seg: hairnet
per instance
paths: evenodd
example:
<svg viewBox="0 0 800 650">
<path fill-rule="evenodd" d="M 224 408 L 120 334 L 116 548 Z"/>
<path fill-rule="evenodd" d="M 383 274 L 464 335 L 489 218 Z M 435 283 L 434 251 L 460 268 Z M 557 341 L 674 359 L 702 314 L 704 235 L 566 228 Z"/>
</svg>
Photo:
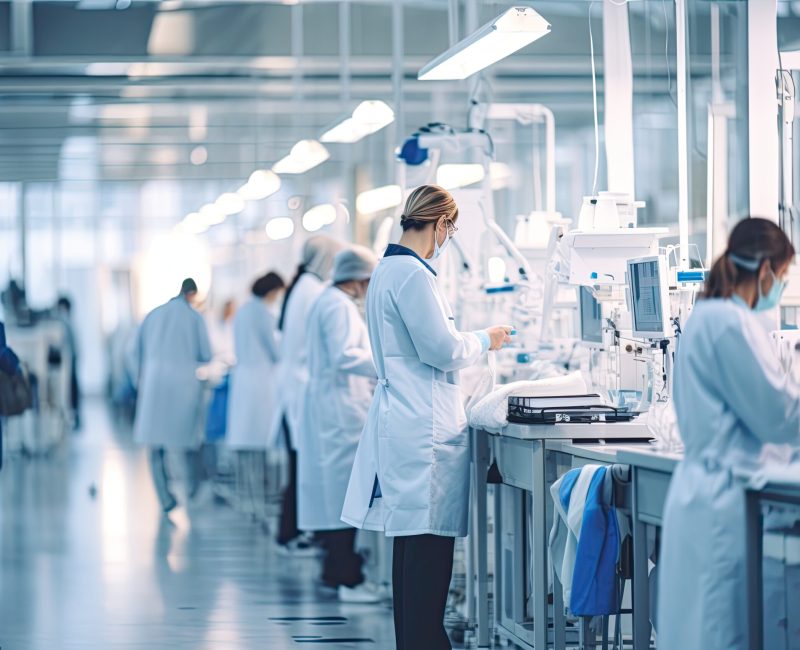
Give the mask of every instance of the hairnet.
<svg viewBox="0 0 800 650">
<path fill-rule="evenodd" d="M 370 278 L 378 260 L 371 250 L 363 246 L 352 245 L 338 253 L 335 258 L 333 273 L 333 283 L 339 283 L 354 280 L 366 280 Z"/>
<path fill-rule="evenodd" d="M 340 241 L 326 235 L 317 235 L 310 238 L 305 242 L 302 253 L 302 264 L 305 271 L 314 274 L 323 281 L 329 278 L 333 264 L 334 257 L 345 246 Z"/>
</svg>

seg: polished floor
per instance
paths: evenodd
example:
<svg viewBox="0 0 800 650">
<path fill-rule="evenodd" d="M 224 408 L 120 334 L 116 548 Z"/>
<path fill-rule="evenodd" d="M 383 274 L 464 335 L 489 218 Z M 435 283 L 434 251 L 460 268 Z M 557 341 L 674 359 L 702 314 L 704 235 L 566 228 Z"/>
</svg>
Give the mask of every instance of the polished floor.
<svg viewBox="0 0 800 650">
<path fill-rule="evenodd" d="M 116 428 L 101 403 L 87 406 L 84 430 L 48 458 L 9 457 L 0 475 L 0 649 L 9 650 L 180 648 L 225 650 L 317 647 L 394 649 L 391 609 L 387 606 L 343 605 L 316 587 L 318 568 L 315 560 L 288 560 L 278 554 L 270 538 L 246 517 L 209 499 L 201 505 L 176 510 L 168 521 L 159 512 L 144 452 L 131 444 L 129 435 Z"/>
</svg>

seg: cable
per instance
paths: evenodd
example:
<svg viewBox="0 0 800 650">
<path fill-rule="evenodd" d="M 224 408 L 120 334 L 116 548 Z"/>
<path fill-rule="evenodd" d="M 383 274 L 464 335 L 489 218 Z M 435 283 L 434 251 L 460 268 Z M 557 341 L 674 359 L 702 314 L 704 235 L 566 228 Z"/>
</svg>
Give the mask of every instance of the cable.
<svg viewBox="0 0 800 650">
<path fill-rule="evenodd" d="M 677 106 L 677 100 L 673 97 L 672 90 L 671 68 L 669 58 L 669 36 L 670 32 L 668 14 L 667 16 L 666 0 L 662 0 L 662 6 L 665 22 L 665 58 L 667 70 L 668 82 L 668 95 L 673 104 Z"/>
<path fill-rule="evenodd" d="M 594 120 L 595 154 L 594 169 L 592 191 L 592 196 L 596 196 L 597 191 L 599 164 L 599 132 L 596 73 L 591 16 L 592 9 L 594 5 L 594 0 L 589 5 L 589 26 L 590 48 L 592 79 Z"/>
</svg>

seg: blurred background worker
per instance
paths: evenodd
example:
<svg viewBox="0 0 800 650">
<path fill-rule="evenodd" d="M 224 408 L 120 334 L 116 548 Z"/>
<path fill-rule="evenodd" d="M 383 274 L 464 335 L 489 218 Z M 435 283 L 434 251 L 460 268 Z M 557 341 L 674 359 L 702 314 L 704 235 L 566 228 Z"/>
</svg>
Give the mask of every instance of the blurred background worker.
<svg viewBox="0 0 800 650">
<path fill-rule="evenodd" d="M 318 235 L 310 238 L 304 243 L 301 262 L 293 280 L 286 292 L 279 321 L 279 328 L 281 332 L 280 363 L 276 388 L 276 409 L 272 422 L 270 443 L 274 443 L 281 435 L 287 448 L 289 469 L 287 485 L 284 492 L 277 542 L 285 551 L 295 554 L 315 554 L 314 550 L 308 539 L 302 538 L 297 525 L 297 455 L 303 451 L 298 446 L 298 432 L 303 405 L 304 392 L 309 377 L 307 361 L 307 324 L 309 312 L 313 304 L 323 291 L 332 269 L 334 257 L 344 246 L 341 242 L 326 235 Z"/>
<path fill-rule="evenodd" d="M 377 379 L 365 322 L 356 304 L 365 298 L 370 277 L 377 263 L 375 255 L 365 247 L 353 246 L 337 254 L 334 264 L 333 285 L 325 290 L 314 304 L 308 319 L 308 348 L 309 380 L 305 395 L 303 419 L 297 436 L 302 452 L 298 460 L 298 520 L 301 531 L 312 531 L 325 552 L 322 576 L 323 585 L 337 590 L 340 600 L 347 602 L 379 602 L 382 598 L 364 585 L 363 558 L 355 551 L 356 529 L 342 524 L 341 513 L 350 473 Z"/>
<path fill-rule="evenodd" d="M 236 475 L 240 500 L 246 511 L 265 523 L 266 517 L 265 469 L 269 429 L 275 408 L 275 376 L 278 359 L 277 323 L 272 308 L 278 303 L 285 286 L 283 279 L 276 273 L 270 272 L 254 281 L 251 290 L 251 299 L 240 308 L 234 319 L 233 331 L 237 362 L 232 371 L 228 416 L 227 444 L 238 453 Z"/>
<path fill-rule="evenodd" d="M 197 366 L 211 361 L 211 350 L 205 321 L 192 305 L 197 297 L 197 284 L 190 277 L 182 282 L 179 295 L 152 311 L 145 319 L 138 333 L 135 350 L 135 360 L 137 364 L 138 398 L 134 428 L 136 442 L 151 448 L 151 466 L 154 484 L 164 512 L 168 513 L 178 504 L 170 488 L 165 452 L 174 450 L 186 453 L 188 477 L 188 496 L 193 499 L 200 485 L 201 465 L 198 452 L 200 423 L 203 401 L 203 387 L 197 376 Z"/>
<path fill-rule="evenodd" d="M 64 324 L 66 339 L 69 350 L 70 374 L 70 404 L 73 415 L 73 426 L 76 430 L 80 428 L 80 388 L 78 376 L 78 359 L 77 340 L 72 312 L 72 302 L 68 296 L 59 296 L 56 306 L 58 317 Z"/>
</svg>

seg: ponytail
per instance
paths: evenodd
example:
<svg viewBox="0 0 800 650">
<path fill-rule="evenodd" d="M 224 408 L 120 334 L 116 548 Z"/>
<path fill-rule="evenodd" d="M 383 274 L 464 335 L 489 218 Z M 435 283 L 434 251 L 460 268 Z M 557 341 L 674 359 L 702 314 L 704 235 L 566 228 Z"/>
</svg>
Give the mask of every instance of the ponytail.
<svg viewBox="0 0 800 650">
<path fill-rule="evenodd" d="M 791 242 L 778 225 L 771 221 L 760 218 L 746 218 L 738 223 L 731 233 L 727 251 L 715 261 L 707 277 L 704 298 L 729 298 L 734 294 L 736 287 L 743 284 L 757 281 L 760 270 L 766 260 L 775 273 L 795 256 L 795 250 Z"/>
<path fill-rule="evenodd" d="M 704 298 L 730 298 L 733 294 L 738 281 L 740 280 L 740 275 L 739 271 L 726 252 L 715 261 L 707 277 L 705 287 Z M 743 273 L 748 273 L 745 269 Z M 754 275 L 750 271 L 749 275 Z"/>
<path fill-rule="evenodd" d="M 295 275 L 285 293 L 278 322 L 278 331 L 283 331 L 288 303 L 290 297 L 296 285 L 300 278 L 306 271 L 305 265 L 301 264 L 298 267 Z"/>
</svg>

